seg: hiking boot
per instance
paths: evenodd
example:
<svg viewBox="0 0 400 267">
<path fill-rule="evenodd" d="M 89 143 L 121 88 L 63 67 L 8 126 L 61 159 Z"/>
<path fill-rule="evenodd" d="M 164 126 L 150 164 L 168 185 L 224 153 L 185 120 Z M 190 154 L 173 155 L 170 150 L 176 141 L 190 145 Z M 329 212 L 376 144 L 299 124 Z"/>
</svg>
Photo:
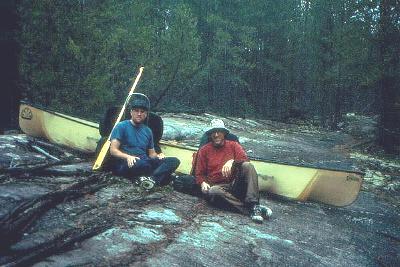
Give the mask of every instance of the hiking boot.
<svg viewBox="0 0 400 267">
<path fill-rule="evenodd" d="M 259 205 L 260 211 L 261 209 L 261 214 L 264 219 L 269 219 L 272 215 L 272 210 L 268 207 L 261 205 Z"/>
<path fill-rule="evenodd" d="M 254 205 L 250 212 L 250 217 L 252 220 L 253 221 L 257 223 L 261 223 L 263 222 L 263 218 L 260 206 L 258 205 Z"/>
<path fill-rule="evenodd" d="M 156 182 L 154 180 L 151 176 L 140 176 L 137 181 L 139 186 L 143 189 L 146 190 L 150 190 L 155 186 Z"/>
</svg>

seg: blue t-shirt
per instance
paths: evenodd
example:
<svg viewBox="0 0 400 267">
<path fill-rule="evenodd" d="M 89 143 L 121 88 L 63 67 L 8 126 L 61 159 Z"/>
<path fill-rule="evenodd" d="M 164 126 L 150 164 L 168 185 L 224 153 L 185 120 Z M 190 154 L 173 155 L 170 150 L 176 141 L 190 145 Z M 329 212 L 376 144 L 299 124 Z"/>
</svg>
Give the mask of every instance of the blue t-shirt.
<svg viewBox="0 0 400 267">
<path fill-rule="evenodd" d="M 128 154 L 137 156 L 141 158 L 147 158 L 147 149 L 154 149 L 154 145 L 153 136 L 152 132 L 150 128 L 143 124 L 133 125 L 130 120 L 125 120 L 118 123 L 112 132 L 110 140 L 116 139 L 120 141 L 120 150 Z"/>
</svg>

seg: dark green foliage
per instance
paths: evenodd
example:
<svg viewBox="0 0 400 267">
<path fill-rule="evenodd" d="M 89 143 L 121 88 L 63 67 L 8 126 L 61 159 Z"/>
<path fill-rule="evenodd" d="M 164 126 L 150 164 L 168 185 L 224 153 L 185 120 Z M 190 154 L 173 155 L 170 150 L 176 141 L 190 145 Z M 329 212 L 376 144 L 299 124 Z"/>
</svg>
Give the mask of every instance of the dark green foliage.
<svg viewBox="0 0 400 267">
<path fill-rule="evenodd" d="M 233 116 L 285 119 L 292 117 L 317 117 L 322 125 L 334 128 L 344 112 L 378 113 L 387 116 L 399 103 L 399 9 L 399 1 L 393 0 L 330 1 L 326 0 L 310 1 L 223 0 L 113 1 L 76 0 L 72 1 L 50 0 L 35 1 L 21 0 L 19 6 L 21 21 L 21 71 L 23 92 L 29 99 L 62 111 L 97 119 L 109 105 L 122 104 L 139 66 L 143 65 L 145 69 L 138 91 L 149 95 L 153 107 L 159 110 L 176 111 L 210 111 Z M 389 110 L 379 109 L 389 101 Z"/>
<path fill-rule="evenodd" d="M 174 89 L 183 87 L 186 80 L 192 76 L 197 67 L 198 43 L 195 29 L 196 20 L 192 15 L 189 8 L 182 3 L 169 8 L 157 5 L 156 1 L 22 1 L 19 8 L 22 23 L 21 44 L 22 49 L 20 69 L 25 96 L 31 100 L 61 111 L 78 115 L 97 117 L 104 112 L 106 106 L 116 103 L 122 103 L 127 94 L 139 66 L 144 65 L 145 69 L 141 91 L 149 94 L 157 102 L 159 96 L 171 94 Z"/>
</svg>

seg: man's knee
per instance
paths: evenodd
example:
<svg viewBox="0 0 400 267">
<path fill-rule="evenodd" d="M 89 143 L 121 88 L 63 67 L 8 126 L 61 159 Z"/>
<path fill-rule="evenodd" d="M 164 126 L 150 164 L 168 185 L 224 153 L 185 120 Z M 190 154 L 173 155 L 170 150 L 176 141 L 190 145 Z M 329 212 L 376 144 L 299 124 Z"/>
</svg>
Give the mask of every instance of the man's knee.
<svg viewBox="0 0 400 267">
<path fill-rule="evenodd" d="M 250 162 L 243 162 L 242 164 L 242 168 L 244 172 L 246 172 L 250 170 L 255 170 L 254 165 Z"/>
<path fill-rule="evenodd" d="M 152 168 L 152 166 L 150 162 L 146 160 L 137 160 L 134 165 L 133 168 L 136 169 L 143 170 L 141 169 L 146 170 L 151 170 Z"/>
<path fill-rule="evenodd" d="M 249 162 L 244 162 L 242 165 L 242 174 L 244 177 L 246 182 L 248 183 L 251 182 L 249 181 L 258 182 L 258 177 L 257 172 L 253 164 Z"/>
<path fill-rule="evenodd" d="M 217 185 L 213 185 L 215 186 L 211 186 L 208 191 L 208 195 L 213 196 L 223 196 L 225 194 L 225 190 L 221 187 Z"/>
<path fill-rule="evenodd" d="M 165 160 L 168 165 L 169 166 L 175 170 L 180 164 L 180 160 L 178 158 L 174 157 L 166 157 Z"/>
</svg>

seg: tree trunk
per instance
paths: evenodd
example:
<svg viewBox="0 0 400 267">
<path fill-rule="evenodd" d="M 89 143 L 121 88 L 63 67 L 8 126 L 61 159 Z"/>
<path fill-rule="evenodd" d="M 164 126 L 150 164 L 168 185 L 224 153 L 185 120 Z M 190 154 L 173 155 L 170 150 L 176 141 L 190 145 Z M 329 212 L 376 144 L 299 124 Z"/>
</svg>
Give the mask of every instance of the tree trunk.
<svg viewBox="0 0 400 267">
<path fill-rule="evenodd" d="M 18 48 L 16 38 L 16 32 L 18 29 L 18 23 L 17 8 L 15 2 L 11 0 L 3 0 L 0 4 L 0 59 L 1 57 L 0 66 L 0 78 L 2 90 L 2 93 L 0 105 L 0 134 L 2 134 L 5 129 L 12 127 L 16 127 L 16 122 L 12 121 L 11 118 L 16 118 L 18 113 L 19 89 L 17 85 L 18 73 Z"/>
<path fill-rule="evenodd" d="M 400 94 L 398 88 L 399 78 L 396 74 L 399 69 L 399 50 L 397 47 L 400 33 L 393 24 L 391 20 L 391 11 L 394 7 L 392 1 L 388 0 L 382 0 L 380 4 L 380 13 L 381 17 L 380 26 L 380 39 L 379 37 L 380 58 L 382 66 L 382 73 L 380 81 L 380 86 L 383 105 L 381 109 L 381 120 L 380 143 L 387 153 L 400 154 Z"/>
</svg>

